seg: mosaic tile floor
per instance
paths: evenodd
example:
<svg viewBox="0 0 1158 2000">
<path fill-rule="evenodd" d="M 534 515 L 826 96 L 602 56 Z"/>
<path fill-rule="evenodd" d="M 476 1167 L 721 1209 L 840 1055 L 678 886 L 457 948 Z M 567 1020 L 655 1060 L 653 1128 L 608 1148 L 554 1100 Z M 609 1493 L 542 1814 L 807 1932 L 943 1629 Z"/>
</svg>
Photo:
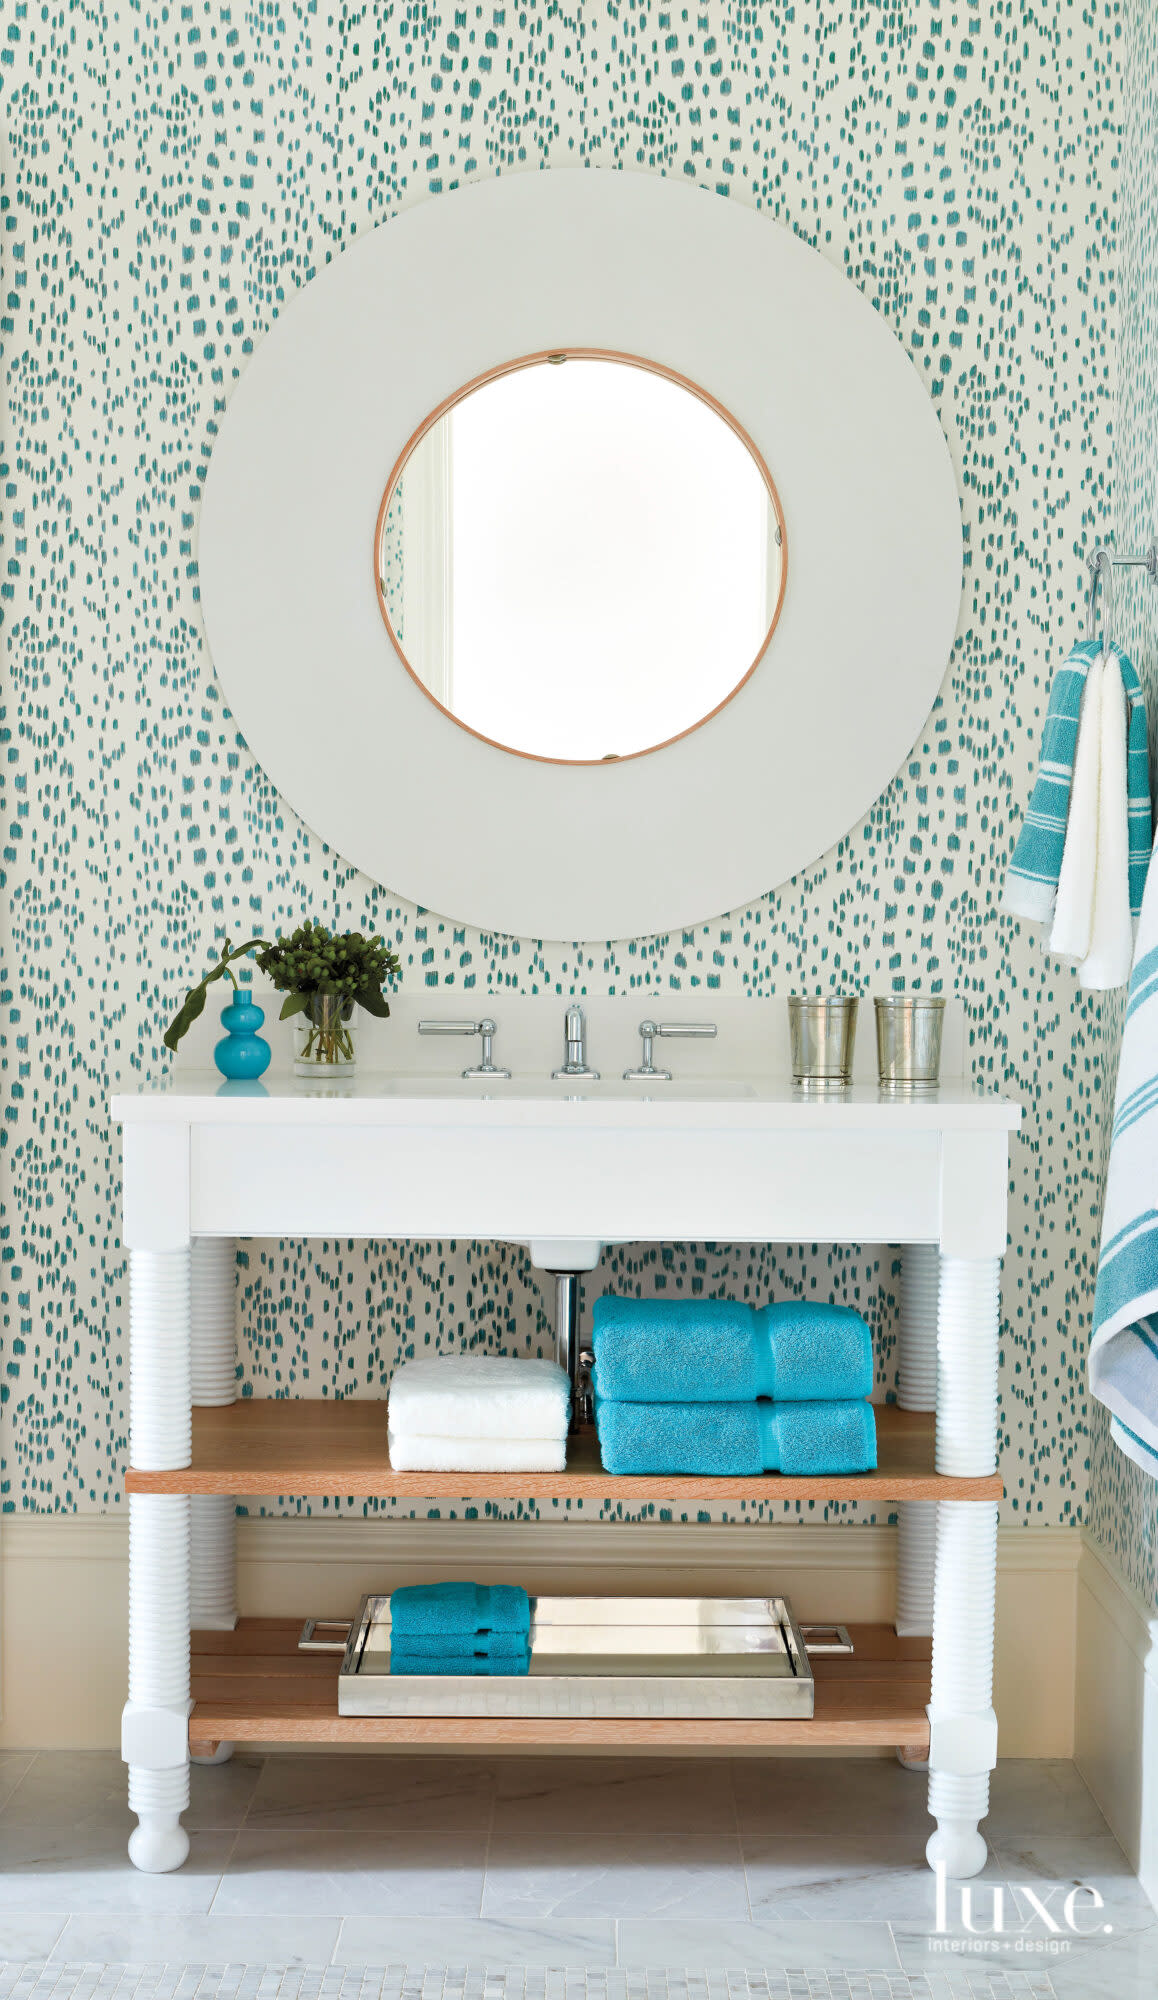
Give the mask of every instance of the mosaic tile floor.
<svg viewBox="0 0 1158 2000">
<path fill-rule="evenodd" d="M 1052 2000 L 1054 1990 L 1046 1973 L 922 1974 L 794 1972 L 776 1973 L 584 1972 L 558 1970 L 478 1971 L 428 1967 L 419 1972 L 400 1967 L 279 1970 L 257 1966 L 168 1968 L 157 1966 L 99 1968 L 52 1964 L 24 1967 L 0 1966 L 0 2000 Z"/>
<path fill-rule="evenodd" d="M 193 1771 L 190 1862 L 172 1876 L 142 1877 L 127 1862 L 128 1815 L 120 1760 L 104 1753 L 0 1754 L 0 2000 L 395 2000 L 834 2000 L 1038 2000 L 1152 2000 L 1158 1989 L 1158 1918 L 1071 1764 L 1005 1762 L 995 1776 L 989 1820 L 990 1861 L 963 1903 L 955 1887 L 940 1911 L 923 1854 L 928 1828 L 922 1780 L 888 1760 L 649 1760 L 278 1755 Z M 1077 1936 L 1063 1919 L 1066 1899 L 1079 1883 Z"/>
</svg>

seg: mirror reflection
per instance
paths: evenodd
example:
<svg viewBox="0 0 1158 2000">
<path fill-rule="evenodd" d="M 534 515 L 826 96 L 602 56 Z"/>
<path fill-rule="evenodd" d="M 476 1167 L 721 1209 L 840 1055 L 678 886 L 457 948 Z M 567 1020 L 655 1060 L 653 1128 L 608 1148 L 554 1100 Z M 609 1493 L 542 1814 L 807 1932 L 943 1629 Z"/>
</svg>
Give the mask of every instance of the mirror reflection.
<svg viewBox="0 0 1158 2000">
<path fill-rule="evenodd" d="M 749 444 L 716 406 L 670 375 L 626 359 L 569 353 L 539 357 L 483 380 L 428 426 L 409 450 L 382 503 L 376 549 L 380 604 L 397 649 L 420 686 L 463 726 L 503 747 L 543 759 L 587 763 L 636 755 L 694 729 L 734 694 L 758 661 L 777 618 L 783 587 L 783 531 L 772 480 Z"/>
</svg>

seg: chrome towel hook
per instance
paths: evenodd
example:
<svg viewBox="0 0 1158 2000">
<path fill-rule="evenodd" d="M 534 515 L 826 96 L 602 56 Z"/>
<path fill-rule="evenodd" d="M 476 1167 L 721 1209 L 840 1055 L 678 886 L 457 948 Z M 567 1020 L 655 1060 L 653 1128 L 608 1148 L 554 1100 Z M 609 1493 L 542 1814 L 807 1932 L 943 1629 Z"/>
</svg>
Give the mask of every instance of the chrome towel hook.
<svg viewBox="0 0 1158 2000">
<path fill-rule="evenodd" d="M 1143 567 L 1152 581 L 1158 581 L 1158 538 L 1143 555 L 1119 556 L 1106 545 L 1098 544 L 1086 560 L 1091 579 L 1086 628 L 1087 640 L 1093 640 L 1096 633 L 1096 608 L 1099 582 L 1102 586 L 1103 596 L 1102 624 L 1104 653 L 1107 658 L 1113 642 L 1113 570 L 1122 567 Z"/>
</svg>

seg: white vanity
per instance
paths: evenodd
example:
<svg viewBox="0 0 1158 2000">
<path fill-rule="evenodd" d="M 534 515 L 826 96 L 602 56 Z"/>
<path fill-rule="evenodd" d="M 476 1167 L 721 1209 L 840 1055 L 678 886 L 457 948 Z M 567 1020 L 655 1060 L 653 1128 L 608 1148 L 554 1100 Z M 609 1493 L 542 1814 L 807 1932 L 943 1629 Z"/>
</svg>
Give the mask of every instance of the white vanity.
<svg viewBox="0 0 1158 2000">
<path fill-rule="evenodd" d="M 187 1754 L 222 1755 L 233 1742 L 770 1747 L 788 1744 L 892 1745 L 930 1766 L 931 1854 L 962 1875 L 981 1867 L 986 1849 L 978 1833 L 997 1747 L 991 1687 L 997 1477 L 995 1447 L 999 1267 L 1006 1240 L 1007 1147 L 1018 1109 L 951 1081 L 928 1100 L 896 1101 L 861 1083 L 837 1100 L 808 1101 L 775 1076 L 692 1076 L 682 1083 L 560 1082 L 519 1073 L 504 1081 L 363 1073 L 339 1094 L 316 1093 L 288 1076 L 245 1095 L 208 1073 L 113 1101 L 124 1130 L 125 1237 L 132 1256 L 130 1685 L 123 1732 L 132 1804 L 141 1821 L 130 1851 L 147 1870 L 178 1866 L 186 1851 Z M 572 1439 L 566 1475 L 395 1474 L 388 1463 L 385 1403 L 235 1399 L 234 1239 L 251 1235 L 401 1238 L 452 1235 L 528 1242 L 533 1261 L 550 1270 L 593 1268 L 603 1242 L 653 1240 L 892 1242 L 905 1248 L 899 1403 L 879 1408 L 879 1470 L 848 1478 L 613 1478 L 602 1472 L 591 1433 Z M 235 1618 L 232 1511 L 239 1496 L 385 1495 L 656 1501 L 687 1512 L 712 1500 L 850 1498 L 899 1513 L 898 1628 L 856 1628 L 854 1661 L 818 1662 L 815 1718 L 752 1722 L 340 1718 L 335 1663 L 296 1657 L 288 1627 Z"/>
</svg>

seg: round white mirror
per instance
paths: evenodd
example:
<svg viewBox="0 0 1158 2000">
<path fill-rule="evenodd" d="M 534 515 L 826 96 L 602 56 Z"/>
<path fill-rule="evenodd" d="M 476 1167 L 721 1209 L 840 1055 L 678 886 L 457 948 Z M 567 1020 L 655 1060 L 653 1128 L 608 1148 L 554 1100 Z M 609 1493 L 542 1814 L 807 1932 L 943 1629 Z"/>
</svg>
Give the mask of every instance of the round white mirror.
<svg viewBox="0 0 1158 2000">
<path fill-rule="evenodd" d="M 455 722 L 497 746 L 557 763 L 608 762 L 641 754 L 680 738 L 719 710 L 751 674 L 774 628 L 784 589 L 784 530 L 773 482 L 754 445 L 718 405 L 684 379 L 633 357 L 564 350 L 527 357 L 474 383 L 424 423 L 391 475 L 379 515 L 374 549 L 380 606 L 398 654 L 418 683 Z"/>
<path fill-rule="evenodd" d="M 202 602 L 213 659 L 240 730 L 282 796 L 337 852 L 400 895 L 458 921 L 528 939 L 633 939 L 743 908 L 832 847 L 889 783 L 929 713 L 950 654 L 961 587 L 961 529 L 954 470 L 928 388 L 940 385 L 930 352 L 911 356 L 851 279 L 766 214 L 651 173 L 574 169 L 476 179 L 366 232 L 299 289 L 233 385 L 210 465 L 197 537 Z M 500 542 L 509 587 L 491 658 L 509 673 L 515 614 L 549 621 L 550 647 L 523 638 L 523 676 L 501 699 L 493 677 L 467 707 L 454 632 L 454 707 L 431 692 L 437 671 L 396 595 L 406 669 L 387 635 L 379 564 L 383 499 L 414 445 L 451 408 L 452 430 L 512 395 L 563 390 L 581 362 L 601 357 L 603 383 L 663 398 L 710 431 L 775 514 L 783 507 L 787 585 L 765 648 L 777 568 L 765 545 L 762 613 L 757 557 L 734 573 L 750 636 L 735 631 L 730 589 L 704 644 L 684 651 L 681 629 L 655 639 L 668 590 L 687 591 L 686 569 L 731 501 L 689 478 L 686 450 L 657 472 L 659 443 L 639 430 L 626 464 L 655 508 L 675 496 L 654 534 L 635 508 L 610 555 L 634 593 L 635 641 L 604 676 L 605 631 L 565 653 L 594 593 L 586 566 L 544 583 L 546 556 L 568 553 L 573 536 L 544 531 L 542 499 L 555 447 L 519 457 L 502 433 L 478 479 L 480 535 L 504 485 L 524 511 Z M 610 506 L 625 475 L 619 456 L 603 487 Z M 622 411 L 596 444 L 605 466 Z M 541 697 L 545 681 L 557 708 L 548 735 Z M 446 563 L 429 571 L 446 599 Z"/>
</svg>

